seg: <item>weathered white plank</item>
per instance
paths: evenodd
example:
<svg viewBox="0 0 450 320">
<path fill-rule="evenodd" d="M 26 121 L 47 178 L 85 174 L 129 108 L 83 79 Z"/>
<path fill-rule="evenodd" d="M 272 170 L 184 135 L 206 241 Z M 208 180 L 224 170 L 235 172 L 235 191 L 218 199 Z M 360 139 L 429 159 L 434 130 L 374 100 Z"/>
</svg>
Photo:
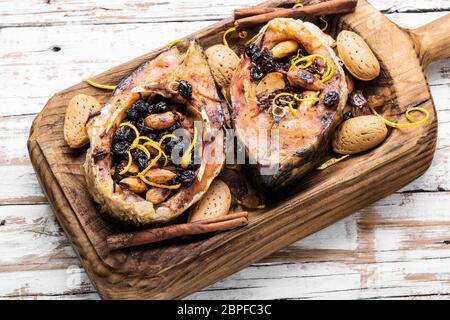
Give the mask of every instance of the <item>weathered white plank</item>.
<svg viewBox="0 0 450 320">
<path fill-rule="evenodd" d="M 262 1 L 248 0 L 235 1 L 231 0 L 212 0 L 208 1 L 186 0 L 127 1 L 115 0 L 98 0 L 94 2 L 85 0 L 79 1 L 60 0 L 44 1 L 40 0 L 24 1 L 9 1 L 5 0 L 0 2 L 0 12 L 2 16 L 0 27 L 19 26 L 41 26 L 75 24 L 96 24 L 139 23 L 176 21 L 177 22 L 183 21 L 216 20 L 230 16 L 235 8 L 254 5 Z M 405 1 L 370 0 L 377 9 L 387 12 L 415 12 L 435 10 L 450 10 L 447 0 Z"/>
<path fill-rule="evenodd" d="M 59 296 L 80 294 L 95 293 L 95 289 L 93 287 L 84 271 L 76 266 L 65 269 L 55 270 L 46 270 L 15 272 L 4 272 L 0 273 L 0 298 L 7 298 L 29 296 L 29 297 L 50 296 Z M 95 298 L 97 295 L 91 295 L 90 298 Z"/>
<path fill-rule="evenodd" d="M 195 23 L 172 23 L 169 31 L 166 24 L 95 26 L 73 26 L 42 28 L 6 28 L 1 31 L 0 44 L 0 67 L 2 78 L 7 80 L 2 81 L 3 90 L 0 94 L 1 111 L 0 115 L 10 115 L 35 113 L 40 111 L 48 98 L 55 93 L 81 81 L 83 77 L 103 71 L 164 45 L 176 38 L 187 35 L 210 24 L 210 22 L 199 22 Z M 56 46 L 62 49 L 56 53 L 51 49 Z"/>
<path fill-rule="evenodd" d="M 268 258 L 194 295 L 189 298 L 226 299 L 251 298 L 259 299 L 280 298 L 374 298 L 413 295 L 426 295 L 449 294 L 450 288 L 448 264 L 450 259 L 450 246 L 444 242 L 450 240 L 448 233 L 450 214 L 447 209 L 450 205 L 450 193 L 415 193 L 411 194 L 395 194 L 380 201 L 357 214 L 290 246 L 282 263 L 278 252 L 276 259 Z M 59 295 L 74 294 L 67 287 L 67 283 L 79 284 L 77 293 L 88 293 L 93 290 L 83 272 L 79 273 L 77 259 L 54 219 L 49 217 L 48 206 L 12 206 L 8 208 L 0 207 L 0 219 L 6 219 L 6 224 L 0 228 L 16 229 L 16 234 L 1 230 L 0 252 L 6 252 L 0 259 L 0 270 L 10 270 L 2 273 L 9 279 L 0 290 L 0 298 L 18 294 L 26 296 L 41 295 Z M 347 252 L 347 258 L 338 262 L 305 262 L 301 259 L 295 261 L 295 252 L 310 251 L 316 261 L 328 261 L 328 250 L 340 250 Z M 25 271 L 42 267 L 52 271 Z M 29 230 L 31 239 L 23 236 Z M 39 251 L 38 246 L 48 249 Z M 12 262 L 18 267 L 13 270 Z M 356 241 L 354 231 L 358 232 Z"/>
<path fill-rule="evenodd" d="M 207 20 L 198 22 L 184 23 L 109 25 L 94 26 L 90 25 L 38 28 L 6 28 L 1 30 L 0 45 L 0 65 L 3 81 L 0 96 L 0 116 L 10 115 L 29 114 L 39 112 L 49 97 L 54 93 L 78 82 L 85 76 L 105 70 L 164 45 L 172 40 L 189 34 L 210 24 Z M 448 84 L 449 80 L 448 68 L 449 60 L 433 64 L 431 71 L 430 84 L 435 85 Z M 400 14 L 396 20 L 414 21 L 414 26 L 420 25 L 418 18 L 422 14 Z M 432 18 L 436 18 L 443 13 L 428 13 Z M 61 49 L 58 53 L 52 50 L 55 46 Z"/>
<path fill-rule="evenodd" d="M 336 225 L 327 228 L 318 233 L 296 243 L 287 248 L 284 263 L 279 262 L 281 253 L 277 253 L 277 258 L 271 263 L 272 257 L 266 258 L 263 263 L 256 264 L 200 292 L 190 296 L 191 299 L 239 299 L 248 297 L 256 299 L 291 298 L 301 299 L 310 298 L 344 299 L 353 298 L 373 298 L 411 296 L 450 294 L 450 271 L 447 266 L 450 261 L 450 246 L 444 242 L 450 240 L 448 233 L 450 200 L 449 193 L 416 193 L 412 194 L 395 194 L 380 201 L 350 218 L 341 221 L 349 230 L 358 229 L 357 247 L 344 249 L 347 253 L 347 258 L 341 262 L 329 261 L 327 249 L 336 250 L 336 242 L 347 241 L 349 232 L 344 231 L 336 235 Z M 301 251 L 310 248 L 312 239 L 317 240 L 316 250 L 310 254 L 315 256 L 312 260 L 325 262 L 307 262 L 303 260 L 295 261 L 295 251 Z"/>
<path fill-rule="evenodd" d="M 0 274 L 4 272 L 27 271 L 31 269 L 36 270 L 43 270 L 63 268 L 73 265 L 79 265 L 79 261 L 62 230 L 57 223 L 55 217 L 51 211 L 49 205 L 28 205 L 14 206 L 6 205 L 0 207 L 0 219 L 5 221 L 4 225 L 0 226 L 1 239 L 0 242 Z"/>
</svg>

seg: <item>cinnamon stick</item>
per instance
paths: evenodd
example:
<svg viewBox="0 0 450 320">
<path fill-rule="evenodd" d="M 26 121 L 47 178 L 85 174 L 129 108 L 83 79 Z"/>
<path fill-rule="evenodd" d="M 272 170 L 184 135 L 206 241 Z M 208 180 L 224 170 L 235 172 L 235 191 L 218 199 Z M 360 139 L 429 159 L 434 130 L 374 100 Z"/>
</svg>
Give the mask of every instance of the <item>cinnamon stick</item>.
<svg viewBox="0 0 450 320">
<path fill-rule="evenodd" d="M 233 229 L 237 227 L 248 225 L 248 212 L 242 212 L 231 214 L 225 216 L 202 220 L 190 223 L 172 225 L 158 228 L 151 228 L 146 230 L 126 233 L 109 236 L 107 239 L 107 244 L 110 250 L 120 249 L 158 242 L 184 236 L 202 234 Z"/>
<path fill-rule="evenodd" d="M 284 8 L 269 8 L 253 7 L 241 9 L 237 9 L 235 12 L 235 27 L 239 30 L 249 29 L 257 25 L 263 24 L 275 18 L 297 18 L 303 15 L 319 16 L 324 15 L 349 13 L 354 11 L 357 4 L 357 0 L 332 0 L 294 9 Z M 244 18 L 238 18 L 244 16 Z"/>
</svg>

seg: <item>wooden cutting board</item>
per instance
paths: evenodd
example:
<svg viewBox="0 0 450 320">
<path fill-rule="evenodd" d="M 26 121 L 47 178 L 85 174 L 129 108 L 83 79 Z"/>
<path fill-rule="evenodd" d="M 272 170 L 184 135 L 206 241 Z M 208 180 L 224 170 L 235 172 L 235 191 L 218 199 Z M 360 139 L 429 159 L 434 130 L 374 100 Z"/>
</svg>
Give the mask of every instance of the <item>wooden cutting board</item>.
<svg viewBox="0 0 450 320">
<path fill-rule="evenodd" d="M 86 149 L 72 150 L 66 146 L 63 137 L 63 122 L 67 103 L 75 94 L 83 93 L 95 96 L 104 104 L 111 94 L 80 83 L 54 95 L 34 121 L 28 142 L 29 153 L 38 177 L 59 221 L 80 258 L 82 264 L 102 298 L 117 299 L 164 299 L 181 298 L 231 274 L 268 255 L 336 221 L 401 188 L 422 174 L 430 165 L 435 149 L 437 134 L 436 113 L 422 68 L 432 61 L 450 56 L 450 40 L 446 35 L 450 27 L 450 17 L 446 16 L 417 30 L 403 30 L 391 22 L 364 0 L 360 0 L 355 13 L 333 18 L 330 27 L 333 35 L 343 29 L 355 31 L 367 41 L 381 62 L 382 75 L 368 85 L 368 90 L 386 96 L 389 104 L 384 113 L 397 121 L 404 118 L 400 113 L 401 107 L 425 99 L 430 99 L 423 105 L 430 113 L 430 119 L 423 126 L 401 130 L 393 130 L 388 138 L 381 146 L 370 152 L 352 157 L 323 171 L 317 171 L 305 178 L 292 195 L 275 205 L 250 214 L 249 226 L 219 234 L 201 236 L 188 240 L 177 240 L 125 250 L 110 252 L 106 246 L 106 236 L 124 230 L 108 217 L 99 213 L 87 191 L 80 167 L 84 160 Z M 143 62 L 159 54 L 163 48 L 106 71 L 93 79 L 99 82 L 116 84 Z M 226 26 L 232 20 L 225 20 L 190 36 L 198 38 L 205 48 L 221 42 Z M 268 1 L 265 6 L 279 6 L 285 1 Z M 316 0 L 302 3 L 320 2 Z"/>
</svg>

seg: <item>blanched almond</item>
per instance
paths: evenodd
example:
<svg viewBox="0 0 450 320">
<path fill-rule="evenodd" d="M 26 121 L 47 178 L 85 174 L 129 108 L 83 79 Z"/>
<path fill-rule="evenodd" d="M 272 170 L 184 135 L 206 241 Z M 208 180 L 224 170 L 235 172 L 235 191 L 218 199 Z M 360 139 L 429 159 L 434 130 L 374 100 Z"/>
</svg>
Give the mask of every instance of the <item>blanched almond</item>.
<svg viewBox="0 0 450 320">
<path fill-rule="evenodd" d="M 279 43 L 272 48 L 272 54 L 274 59 L 281 59 L 289 56 L 297 52 L 299 45 L 296 41 L 292 40 L 288 40 Z"/>
<path fill-rule="evenodd" d="M 165 169 L 159 168 L 154 168 L 156 169 L 151 169 L 145 174 L 145 178 L 149 181 L 154 183 L 163 184 L 168 182 L 174 178 L 176 177 L 176 173 L 173 172 Z"/>
<path fill-rule="evenodd" d="M 366 151 L 378 145 L 386 138 L 388 131 L 386 126 L 382 119 L 374 115 L 368 115 L 352 118 L 343 122 L 336 131 L 332 141 L 333 150 L 337 153 L 342 154 L 353 154 Z"/>
<path fill-rule="evenodd" d="M 145 192 L 147 188 L 146 184 L 138 178 L 136 177 L 131 176 L 123 179 L 119 182 L 120 186 L 138 194 Z"/>
<path fill-rule="evenodd" d="M 377 77 L 380 73 L 380 65 L 378 60 L 366 42 L 356 33 L 349 31 L 343 31 L 339 33 L 337 40 L 337 47 L 339 56 L 342 61 L 349 72 L 356 78 L 363 81 L 368 81 Z"/>
<path fill-rule="evenodd" d="M 187 221 L 192 222 L 200 220 L 227 215 L 230 209 L 231 203 L 231 194 L 230 190 L 227 185 L 223 181 L 219 179 L 215 179 L 211 185 L 209 189 L 200 201 L 196 205 L 192 210 Z"/>
<path fill-rule="evenodd" d="M 163 130 L 169 128 L 175 124 L 177 119 L 174 113 L 170 111 L 167 112 L 159 114 L 152 114 L 146 117 L 145 120 L 145 125 L 154 130 Z"/>
<path fill-rule="evenodd" d="M 266 75 L 259 83 L 256 88 L 256 94 L 258 98 L 268 96 L 274 92 L 280 89 L 282 89 L 286 86 L 285 83 L 283 74 L 282 74 L 278 72 L 274 72 Z"/>
<path fill-rule="evenodd" d="M 170 195 L 171 191 L 170 189 L 166 189 L 158 188 L 154 187 L 149 189 L 146 194 L 146 200 L 154 204 L 158 204 L 161 203 L 166 200 L 169 195 Z"/>
</svg>

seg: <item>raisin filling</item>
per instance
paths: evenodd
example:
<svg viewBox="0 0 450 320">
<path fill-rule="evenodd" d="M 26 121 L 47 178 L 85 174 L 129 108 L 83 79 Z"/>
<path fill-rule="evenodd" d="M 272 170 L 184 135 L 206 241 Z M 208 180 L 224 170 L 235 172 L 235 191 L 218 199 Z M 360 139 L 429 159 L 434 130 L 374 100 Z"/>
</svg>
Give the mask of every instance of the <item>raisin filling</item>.
<svg viewBox="0 0 450 320">
<path fill-rule="evenodd" d="M 196 162 L 195 147 L 197 136 L 197 132 L 193 122 L 186 114 L 186 106 L 178 103 L 173 103 L 160 95 L 154 95 L 137 100 L 125 113 L 125 118 L 117 129 L 113 137 L 112 144 L 113 161 L 111 170 L 113 179 L 117 186 L 135 193 L 153 203 L 157 204 L 167 200 L 174 194 L 173 190 L 190 187 L 194 182 L 200 165 Z M 184 94 L 190 96 L 190 88 L 186 86 Z"/>
</svg>

